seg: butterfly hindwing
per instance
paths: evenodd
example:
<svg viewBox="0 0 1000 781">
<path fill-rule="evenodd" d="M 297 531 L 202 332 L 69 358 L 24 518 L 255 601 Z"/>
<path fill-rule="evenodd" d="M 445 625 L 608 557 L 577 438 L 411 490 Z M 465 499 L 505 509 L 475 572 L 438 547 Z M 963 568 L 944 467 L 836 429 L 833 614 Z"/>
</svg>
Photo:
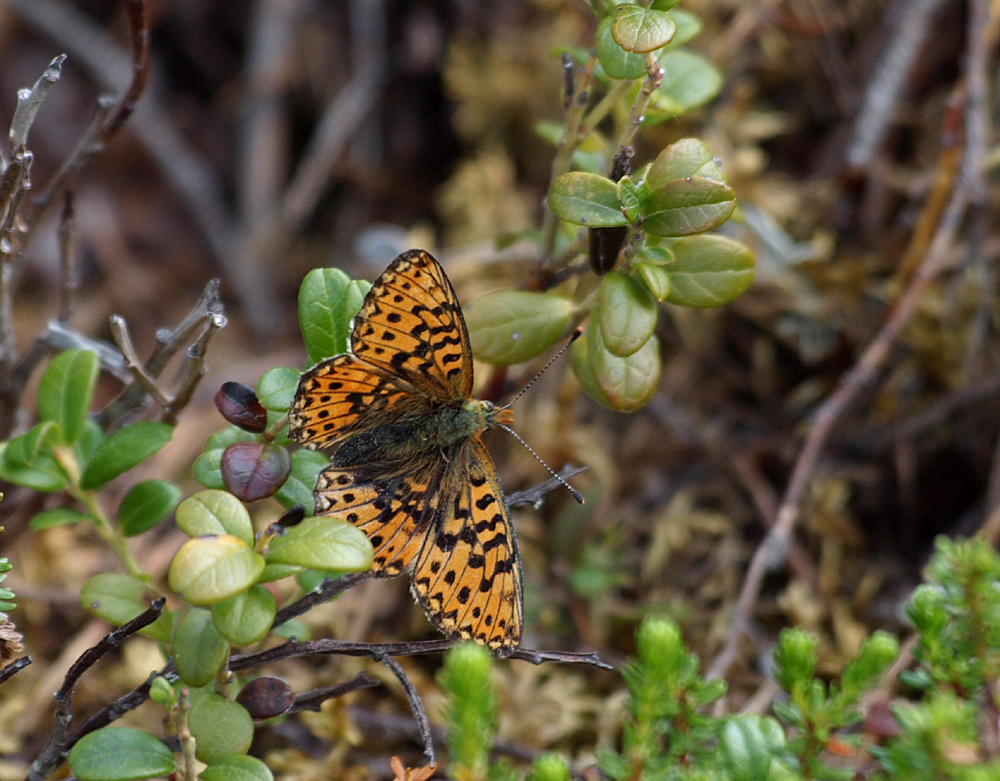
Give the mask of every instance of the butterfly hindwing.
<svg viewBox="0 0 1000 781">
<path fill-rule="evenodd" d="M 441 631 L 452 637 L 475 640 L 494 648 L 516 647 L 520 640 L 523 622 L 521 574 L 515 539 L 500 485 L 490 456 L 477 437 L 461 444 L 445 468 L 447 474 L 442 478 L 437 518 L 414 565 L 411 589 L 428 615 Z"/>
<path fill-rule="evenodd" d="M 432 396 L 448 399 L 470 398 L 473 383 L 472 356 L 466 327 L 455 292 L 437 261 L 424 250 L 412 250 L 399 256 L 374 283 L 355 321 L 351 339 L 352 351 L 357 357 L 399 377 Z"/>
</svg>

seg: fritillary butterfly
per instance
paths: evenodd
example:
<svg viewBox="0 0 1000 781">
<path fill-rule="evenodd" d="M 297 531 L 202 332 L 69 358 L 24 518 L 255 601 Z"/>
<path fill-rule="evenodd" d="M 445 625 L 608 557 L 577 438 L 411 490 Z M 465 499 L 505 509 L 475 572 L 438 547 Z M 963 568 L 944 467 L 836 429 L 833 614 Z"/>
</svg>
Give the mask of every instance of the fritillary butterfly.
<svg viewBox="0 0 1000 781">
<path fill-rule="evenodd" d="M 315 491 L 316 515 L 338 515 L 366 533 L 374 548 L 373 572 L 382 577 L 411 574 L 411 591 L 432 622 L 448 637 L 475 640 L 494 649 L 514 648 L 520 643 L 523 620 L 521 573 L 515 537 L 495 468 L 479 434 L 496 424 L 510 422 L 510 412 L 473 397 L 473 364 L 467 328 L 455 292 L 439 263 L 425 250 L 411 250 L 397 257 L 372 287 L 353 323 L 349 352 L 323 361 L 303 374 L 289 412 L 291 436 L 307 448 L 322 449 L 339 443 L 331 465 L 320 474 Z"/>
</svg>

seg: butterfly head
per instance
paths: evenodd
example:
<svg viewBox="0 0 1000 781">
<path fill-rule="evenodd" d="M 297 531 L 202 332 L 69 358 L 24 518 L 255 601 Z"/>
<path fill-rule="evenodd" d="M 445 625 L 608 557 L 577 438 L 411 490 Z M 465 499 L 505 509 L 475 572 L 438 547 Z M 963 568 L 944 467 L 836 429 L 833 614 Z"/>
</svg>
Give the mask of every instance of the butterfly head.
<svg viewBox="0 0 1000 781">
<path fill-rule="evenodd" d="M 512 410 L 506 408 L 497 408 L 493 402 L 482 400 L 476 400 L 472 403 L 476 404 L 485 423 L 486 429 L 496 426 L 510 425 L 514 420 L 514 416 Z"/>
</svg>

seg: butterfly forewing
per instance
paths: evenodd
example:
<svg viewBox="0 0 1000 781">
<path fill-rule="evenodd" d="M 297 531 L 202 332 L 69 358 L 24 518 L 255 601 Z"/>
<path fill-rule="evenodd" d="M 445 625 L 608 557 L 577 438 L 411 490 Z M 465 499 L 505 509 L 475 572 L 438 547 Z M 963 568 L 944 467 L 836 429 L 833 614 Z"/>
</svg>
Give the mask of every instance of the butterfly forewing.
<svg viewBox="0 0 1000 781">
<path fill-rule="evenodd" d="M 289 412 L 291 436 L 307 447 L 314 449 L 325 449 L 348 435 L 413 413 L 414 404 L 419 402 L 419 397 L 403 387 L 391 374 L 362 362 L 345 353 L 322 362 L 303 375 Z"/>
<path fill-rule="evenodd" d="M 356 356 L 402 378 L 431 395 L 453 399 L 470 397 L 473 383 L 472 357 L 466 328 L 455 292 L 437 261 L 423 250 L 413 250 L 399 256 L 373 285 L 355 322 L 351 340 L 352 350 Z"/>
</svg>

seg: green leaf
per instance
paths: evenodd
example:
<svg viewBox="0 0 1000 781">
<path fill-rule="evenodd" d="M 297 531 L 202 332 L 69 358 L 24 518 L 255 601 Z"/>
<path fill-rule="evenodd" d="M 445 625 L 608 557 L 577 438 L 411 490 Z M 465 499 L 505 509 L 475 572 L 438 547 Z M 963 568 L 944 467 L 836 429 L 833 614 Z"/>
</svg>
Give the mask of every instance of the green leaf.
<svg viewBox="0 0 1000 781">
<path fill-rule="evenodd" d="M 87 418 L 84 424 L 82 431 L 73 445 L 73 449 L 79 464 L 87 464 L 101 444 L 108 438 L 101 428 L 94 420 Z"/>
<path fill-rule="evenodd" d="M 266 371 L 259 380 L 256 387 L 256 393 L 260 402 L 266 409 L 281 412 L 286 412 L 290 406 L 302 374 L 295 369 L 287 367 L 277 367 Z"/>
<path fill-rule="evenodd" d="M 246 589 L 255 582 L 265 567 L 264 557 L 257 553 L 242 540 L 232 535 L 220 535 L 194 538 L 184 543 L 172 559 L 168 572 L 168 581 L 172 590 L 192 605 L 208 605 L 223 601 Z"/>
<path fill-rule="evenodd" d="M 256 583 L 246 591 L 238 594 L 228 600 L 214 604 L 211 608 L 213 623 L 221 635 L 233 645 L 244 646 L 256 642 L 266 636 L 273 623 L 276 611 L 276 600 L 271 591 Z"/>
<path fill-rule="evenodd" d="M 635 272 L 642 280 L 650 292 L 657 301 L 664 301 L 670 294 L 670 279 L 669 272 L 661 266 L 643 262 L 639 262 L 634 265 Z"/>
<path fill-rule="evenodd" d="M 671 15 L 676 27 L 675 35 L 660 55 L 661 61 L 664 54 L 681 46 L 693 39 L 702 31 L 703 26 L 699 16 L 682 9 L 671 9 Z M 650 6 L 657 10 L 668 10 L 655 2 Z M 673 6 L 673 0 L 666 1 Z"/>
<path fill-rule="evenodd" d="M 754 256 L 744 244 L 720 236 L 703 235 L 679 239 L 670 245 L 676 261 L 668 267 L 671 288 L 666 300 L 674 304 L 701 308 L 719 306 L 733 300 L 748 289 L 753 280 L 754 272 Z"/>
<path fill-rule="evenodd" d="M 65 525 L 87 521 L 94 521 L 90 515 L 68 508 L 60 508 L 40 512 L 33 517 L 29 523 L 29 529 L 33 531 L 37 531 L 54 526 L 61 525 Z"/>
<path fill-rule="evenodd" d="M 72 747 L 66 759 L 72 772 L 81 781 L 126 781 L 167 776 L 173 773 L 176 768 L 173 752 L 154 736 L 142 730 L 133 727 L 108 726 L 85 735 Z"/>
<path fill-rule="evenodd" d="M 215 693 L 210 693 L 193 702 L 187 723 L 195 740 L 197 759 L 210 765 L 219 761 L 228 755 L 244 754 L 249 750 L 254 734 L 253 721 L 246 709 L 238 703 L 227 699 Z"/>
<path fill-rule="evenodd" d="M 619 80 L 631 80 L 644 77 L 647 73 L 644 59 L 642 55 L 626 52 L 614 39 L 612 32 L 613 16 L 607 16 L 598 24 L 595 44 L 599 62 L 609 78 Z"/>
<path fill-rule="evenodd" d="M 51 453 L 50 444 L 58 438 L 58 425 L 51 421 L 44 421 L 32 427 L 24 433 L 8 441 L 3 456 L 10 464 L 17 466 L 31 466 L 40 452 Z"/>
<path fill-rule="evenodd" d="M 162 480 L 150 479 L 141 482 L 133 486 L 122 500 L 118 512 L 118 524 L 124 536 L 129 537 L 137 536 L 152 528 L 169 515 L 180 500 L 181 490 L 173 484 Z"/>
<path fill-rule="evenodd" d="M 651 103 L 669 116 L 678 116 L 706 103 L 717 95 L 721 89 L 723 82 L 722 73 L 701 56 L 683 49 L 676 49 L 665 53 L 659 60 L 663 73 L 661 85 L 652 95 Z"/>
<path fill-rule="evenodd" d="M 363 282 L 354 282 L 339 269 L 321 268 L 310 271 L 303 280 L 299 293 L 299 316 L 304 340 L 308 353 L 310 365 L 347 351 L 350 321 L 359 312 L 370 284 Z"/>
<path fill-rule="evenodd" d="M 638 5 L 618 5 L 611 27 L 612 38 L 627 52 L 638 53 L 650 52 L 665 46 L 675 36 L 676 26 L 670 14 L 663 11 L 648 9 Z"/>
<path fill-rule="evenodd" d="M 38 412 L 41 420 L 55 422 L 59 426 L 62 444 L 71 445 L 81 432 L 90 407 L 99 370 L 99 356 L 90 350 L 67 350 L 52 359 L 41 378 L 37 393 Z"/>
<path fill-rule="evenodd" d="M 690 177 L 666 182 L 652 190 L 644 206 L 643 228 L 651 235 L 665 237 L 686 236 L 707 231 L 719 226 L 731 216 L 735 208 L 735 194 L 726 184 L 701 177 Z"/>
<path fill-rule="evenodd" d="M 112 479 L 137 465 L 161 449 L 171 439 L 172 427 L 164 423 L 145 421 L 125 426 L 112 434 L 99 446 L 86 466 L 80 481 L 81 488 L 88 490 L 100 487 Z"/>
<path fill-rule="evenodd" d="M 465 309 L 465 316 L 473 352 L 477 359 L 493 365 L 509 365 L 523 362 L 538 356 L 560 338 L 574 310 L 573 301 L 554 294 L 524 291 L 507 290 L 488 293 L 472 301 Z"/>
<path fill-rule="evenodd" d="M 720 737 L 721 758 L 730 777 L 735 781 L 758 781 L 769 777 L 773 757 L 784 747 L 784 734 L 778 725 L 771 719 L 753 714 L 732 716 L 726 722 Z M 771 742 L 780 736 L 780 745 L 775 745 Z M 776 733 L 768 722 L 773 722 L 778 728 Z"/>
<path fill-rule="evenodd" d="M 318 451 L 301 449 L 291 453 L 291 471 L 287 480 L 274 496 L 287 510 L 299 504 L 305 509 L 307 514 L 311 515 L 314 511 L 314 492 L 319 474 L 322 469 L 329 465 L 330 459 L 324 454 Z"/>
<path fill-rule="evenodd" d="M 14 484 L 29 488 L 33 490 L 45 492 L 53 492 L 61 490 L 66 486 L 66 475 L 52 456 L 40 451 L 33 460 L 33 466 L 27 466 L 11 460 L 6 457 L 9 444 L 4 442 L 0 447 L 0 478 Z"/>
<path fill-rule="evenodd" d="M 220 490 L 206 490 L 195 494 L 181 502 L 176 511 L 176 522 L 179 528 L 191 537 L 228 534 L 236 536 L 248 546 L 252 546 L 254 539 L 254 529 L 247 509 L 238 499 L 228 492 Z"/>
<path fill-rule="evenodd" d="M 586 393 L 596 402 L 609 409 L 615 409 L 598 385 L 589 360 L 589 348 L 586 333 L 575 341 L 570 352 L 571 366 L 575 375 Z"/>
<path fill-rule="evenodd" d="M 618 200 L 617 185 L 608 178 L 596 174 L 580 172 L 572 172 L 558 177 L 551 185 L 547 200 L 552 211 L 560 218 L 568 222 L 589 227 L 608 227 L 623 226 L 628 224 Z"/>
<path fill-rule="evenodd" d="M 207 489 L 224 490 L 225 485 L 221 470 L 221 461 L 224 449 L 214 449 L 203 453 L 196 458 L 192 468 L 192 475 L 197 482 Z"/>
<path fill-rule="evenodd" d="M 586 334 L 588 358 L 596 383 L 611 406 L 618 411 L 634 411 L 645 405 L 652 397 L 655 392 L 661 372 L 661 362 L 658 339 L 652 335 L 638 351 L 626 357 L 615 356 L 603 343 L 600 327 L 595 325 L 595 319 L 590 320 Z"/>
<path fill-rule="evenodd" d="M 302 572 L 303 568 L 298 566 L 281 564 L 267 563 L 264 569 L 258 579 L 258 584 L 273 582 Z"/>
<path fill-rule="evenodd" d="M 653 190 L 674 180 L 699 177 L 725 183 L 725 175 L 708 146 L 697 138 L 685 138 L 665 148 L 652 163 L 646 175 L 645 180 L 649 188 Z"/>
<path fill-rule="evenodd" d="M 648 197 L 649 191 L 645 181 L 641 180 L 637 183 L 626 175 L 617 182 L 617 191 L 618 199 L 626 219 L 630 222 L 635 222 L 639 217 L 643 204 Z"/>
<path fill-rule="evenodd" d="M 316 569 L 343 572 L 362 572 L 370 569 L 373 559 L 373 550 L 367 536 L 351 524 L 335 518 L 325 517 L 308 517 L 287 531 L 285 535 L 274 539 L 266 556 L 268 563 L 292 564 Z"/>
<path fill-rule="evenodd" d="M 121 626 L 130 621 L 146 610 L 156 595 L 148 585 L 135 578 L 117 573 L 100 573 L 89 578 L 83 585 L 80 595 L 80 604 L 86 611 L 115 626 Z M 166 612 L 152 624 L 139 631 L 143 634 L 165 642 L 169 638 L 172 617 Z"/>
<path fill-rule="evenodd" d="M 173 658 L 178 674 L 185 684 L 194 687 L 200 687 L 208 685 L 223 666 L 229 654 L 229 645 L 216 629 L 209 611 L 201 608 L 191 608 L 179 623 L 174 634 L 172 645 Z"/>
<path fill-rule="evenodd" d="M 273 774 L 265 763 L 254 757 L 242 754 L 222 755 L 216 759 L 199 774 L 200 781 L 273 781 Z"/>
<path fill-rule="evenodd" d="M 602 342 L 609 351 L 618 357 L 626 357 L 636 352 L 647 342 L 654 332 L 658 317 L 658 310 L 655 301 L 647 288 L 624 272 L 611 271 L 602 280 L 599 290 L 597 311 L 592 315 L 597 317 L 601 330 Z"/>
</svg>

